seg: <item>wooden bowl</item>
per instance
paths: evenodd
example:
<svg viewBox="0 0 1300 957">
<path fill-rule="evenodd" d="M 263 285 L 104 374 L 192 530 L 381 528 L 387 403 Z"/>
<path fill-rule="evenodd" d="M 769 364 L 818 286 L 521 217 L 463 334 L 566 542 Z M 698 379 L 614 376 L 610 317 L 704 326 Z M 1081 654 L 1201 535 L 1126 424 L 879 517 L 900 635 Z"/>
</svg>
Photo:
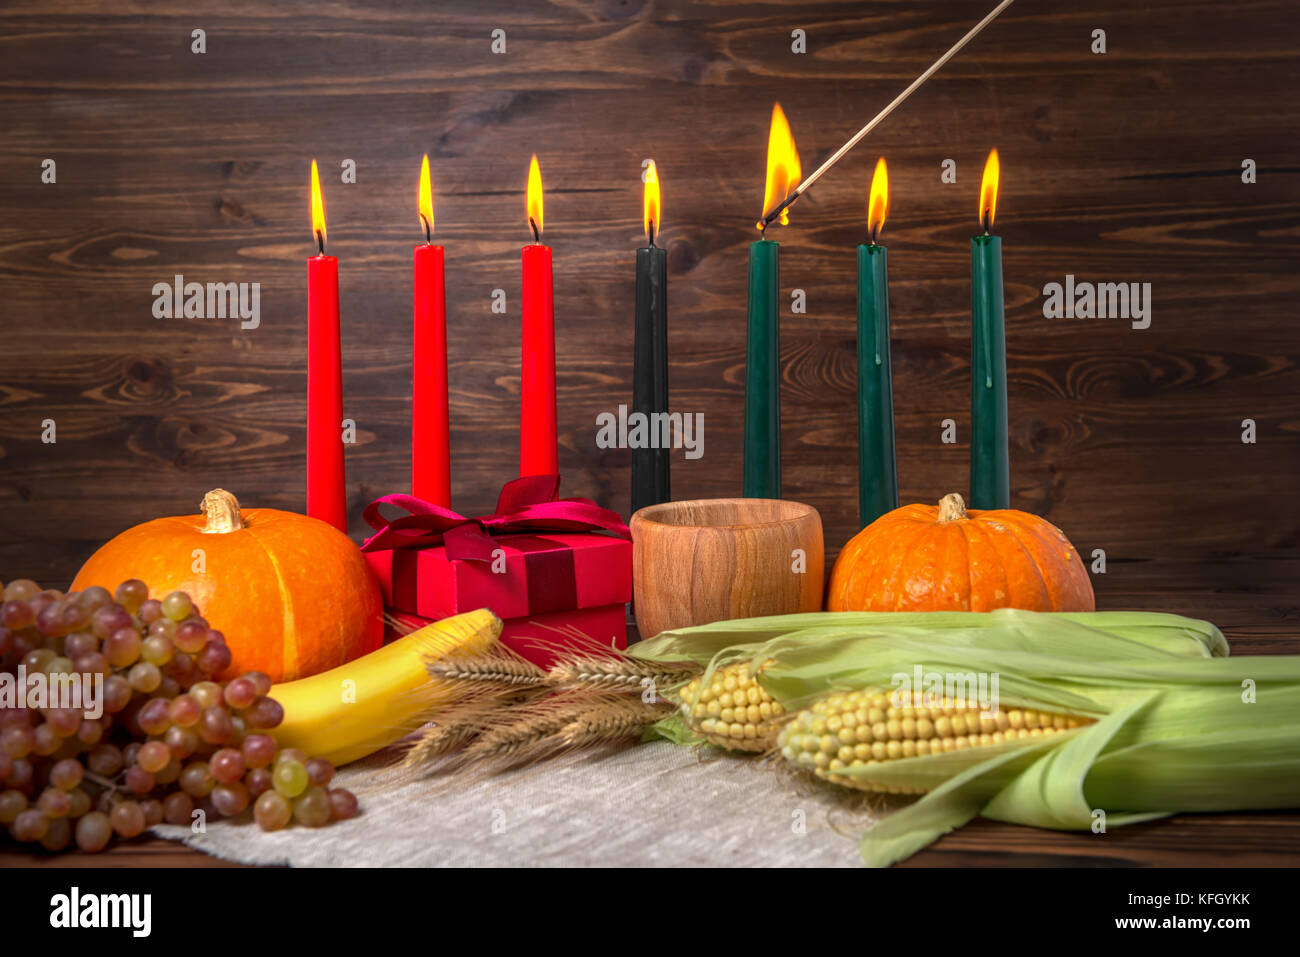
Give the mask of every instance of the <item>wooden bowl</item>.
<svg viewBox="0 0 1300 957">
<path fill-rule="evenodd" d="M 807 505 L 783 500 L 738 498 L 669 502 L 644 508 L 633 514 L 630 525 L 634 546 L 634 610 L 641 638 L 650 638 L 662 631 L 721 620 L 821 610 L 824 579 L 824 543 L 819 512 Z"/>
</svg>

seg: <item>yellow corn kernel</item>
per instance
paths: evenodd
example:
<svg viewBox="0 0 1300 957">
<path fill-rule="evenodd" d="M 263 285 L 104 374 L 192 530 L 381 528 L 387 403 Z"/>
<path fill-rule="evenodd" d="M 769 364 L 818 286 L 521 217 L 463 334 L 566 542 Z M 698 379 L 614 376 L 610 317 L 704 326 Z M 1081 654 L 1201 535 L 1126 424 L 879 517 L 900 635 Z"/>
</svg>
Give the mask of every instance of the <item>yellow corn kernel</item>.
<svg viewBox="0 0 1300 957">
<path fill-rule="evenodd" d="M 745 662 L 720 668 L 710 678 L 707 686 L 697 677 L 680 692 L 682 712 L 690 726 L 712 744 L 731 749 L 753 751 L 767 751 L 776 745 L 778 732 L 786 716 L 785 709 L 758 682 Z M 826 720 L 819 717 L 815 733 L 790 752 L 795 755 L 806 753 L 811 757 L 823 753 L 828 727 Z M 816 715 L 830 714 L 829 702 L 818 702 Z M 838 708 L 834 713 L 837 729 L 843 722 Z"/>
<path fill-rule="evenodd" d="M 940 707 L 896 709 L 889 706 L 885 696 L 873 691 L 846 693 L 839 692 L 794 715 L 779 733 L 778 742 L 783 757 L 795 764 L 812 769 L 819 777 L 851 787 L 894 793 L 920 793 L 924 789 L 877 785 L 839 772 L 847 768 L 911 759 L 923 760 L 929 756 L 1004 746 L 1019 746 L 1022 742 L 1064 732 L 1093 723 L 1090 718 L 1031 709 L 1014 709 L 986 715 L 979 704 L 971 701 L 944 699 Z"/>
</svg>

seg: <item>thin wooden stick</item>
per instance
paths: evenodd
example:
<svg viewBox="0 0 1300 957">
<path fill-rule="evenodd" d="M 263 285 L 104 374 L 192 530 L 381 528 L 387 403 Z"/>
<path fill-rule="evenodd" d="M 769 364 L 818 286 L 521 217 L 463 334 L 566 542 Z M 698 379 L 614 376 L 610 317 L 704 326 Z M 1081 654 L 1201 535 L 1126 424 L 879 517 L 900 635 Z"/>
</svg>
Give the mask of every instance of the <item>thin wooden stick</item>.
<svg viewBox="0 0 1300 957">
<path fill-rule="evenodd" d="M 1009 6 L 1015 0 L 1003 0 L 953 46 L 920 75 L 876 116 L 861 129 L 811 174 L 781 203 L 756 224 L 762 231 L 774 221 L 828 170 L 895 109 Z"/>
</svg>

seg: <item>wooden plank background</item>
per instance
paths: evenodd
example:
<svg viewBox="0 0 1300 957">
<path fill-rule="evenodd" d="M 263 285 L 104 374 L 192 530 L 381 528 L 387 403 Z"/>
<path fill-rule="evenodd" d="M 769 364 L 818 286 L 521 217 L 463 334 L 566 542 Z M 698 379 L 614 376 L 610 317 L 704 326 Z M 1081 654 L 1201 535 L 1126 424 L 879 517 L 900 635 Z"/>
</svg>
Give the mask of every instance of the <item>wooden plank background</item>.
<svg viewBox="0 0 1300 957">
<path fill-rule="evenodd" d="M 341 261 L 346 410 L 360 438 L 346 456 L 353 535 L 366 501 L 408 485 L 410 246 L 420 238 L 414 203 L 420 153 L 430 153 L 437 197 L 437 239 L 447 246 L 456 507 L 483 512 L 517 465 L 519 246 L 527 239 L 523 193 L 529 153 L 539 153 L 546 187 L 546 239 L 554 247 L 564 488 L 627 513 L 629 453 L 595 448 L 595 416 L 631 398 L 633 250 L 640 242 L 640 162 L 654 156 L 662 176 L 669 250 L 673 408 L 705 415 L 705 456 L 672 461 L 677 498 L 736 495 L 740 489 L 746 251 L 760 207 L 769 108 L 781 100 L 809 171 L 990 8 L 992 0 L 762 3 L 721 0 L 230 2 L 211 12 L 196 3 L 15 0 L 0 11 L 0 575 L 65 583 L 98 543 L 133 523 L 195 509 L 208 487 L 231 488 L 245 504 L 303 508 L 308 160 L 322 162 L 332 251 Z M 1300 7 L 1284 0 L 1054 3 L 1020 0 L 817 186 L 782 230 L 782 290 L 805 289 L 808 313 L 782 318 L 785 495 L 821 509 L 830 555 L 856 530 L 854 249 L 864 230 L 866 185 L 877 154 L 888 157 L 893 191 L 889 225 L 897 426 L 902 499 L 931 501 L 968 483 L 969 237 L 975 231 L 979 172 L 989 147 L 999 147 L 1004 175 L 996 229 L 1005 241 L 1013 503 L 1060 524 L 1084 553 L 1105 547 L 1113 567 L 1098 587 L 1124 593 L 1123 563 L 1158 561 L 1190 569 L 1187 588 L 1215 582 L 1219 563 L 1293 583 L 1300 540 L 1300 326 L 1297 317 L 1300 192 Z M 1070 272 L 1082 280 L 1153 283 L 1153 325 L 1142 332 L 1119 320 L 1044 320 L 1041 288 Z M 155 320 L 150 288 L 179 272 L 189 281 L 261 282 L 261 328 L 244 331 L 232 320 Z M 207 30 L 207 54 L 190 53 L 192 29 Z M 57 184 L 40 183 L 42 159 L 57 160 Z M 338 182 L 343 159 L 357 161 L 357 184 Z M 942 419 L 956 420 L 958 444 L 940 443 Z M 939 182 L 944 158 L 957 160 L 957 184 Z M 490 53 L 490 32 L 506 30 L 507 54 Z M 1095 28 L 1107 30 L 1108 53 L 1089 52 Z M 807 31 L 807 54 L 791 53 L 791 30 Z M 1258 183 L 1241 183 L 1242 159 L 1257 161 Z M 1258 443 L 1241 443 L 1242 419 L 1256 420 Z M 57 443 L 41 443 L 42 419 L 57 421 Z M 505 317 L 489 309 L 496 288 L 508 296 Z"/>
</svg>

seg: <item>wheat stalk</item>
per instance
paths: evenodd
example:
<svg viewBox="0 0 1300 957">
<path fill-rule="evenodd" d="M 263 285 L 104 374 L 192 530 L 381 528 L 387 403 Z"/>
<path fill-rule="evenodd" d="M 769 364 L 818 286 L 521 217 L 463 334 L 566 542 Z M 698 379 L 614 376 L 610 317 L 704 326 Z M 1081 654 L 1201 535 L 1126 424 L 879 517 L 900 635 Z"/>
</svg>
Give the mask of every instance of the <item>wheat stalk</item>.
<svg viewBox="0 0 1300 957">
<path fill-rule="evenodd" d="M 598 656 L 576 655 L 563 658 L 552 666 L 548 673 L 549 683 L 560 688 L 573 688 L 586 687 L 602 690 L 635 692 L 650 683 L 656 686 L 675 684 L 698 672 L 699 668 L 692 663 L 651 662 L 624 656 L 617 657 L 604 654 Z"/>
<path fill-rule="evenodd" d="M 672 706 L 665 703 L 647 704 L 638 699 L 623 698 L 585 710 L 558 733 L 559 745 L 567 750 L 640 738 L 645 728 L 671 710 Z"/>
<path fill-rule="evenodd" d="M 535 687 L 548 683 L 547 674 L 535 665 L 521 658 L 510 657 L 499 653 L 490 653 L 461 659 L 445 658 L 430 660 L 426 663 L 426 671 L 431 677 L 449 681 L 462 682 L 470 685 L 503 689 L 515 689 Z"/>
</svg>

